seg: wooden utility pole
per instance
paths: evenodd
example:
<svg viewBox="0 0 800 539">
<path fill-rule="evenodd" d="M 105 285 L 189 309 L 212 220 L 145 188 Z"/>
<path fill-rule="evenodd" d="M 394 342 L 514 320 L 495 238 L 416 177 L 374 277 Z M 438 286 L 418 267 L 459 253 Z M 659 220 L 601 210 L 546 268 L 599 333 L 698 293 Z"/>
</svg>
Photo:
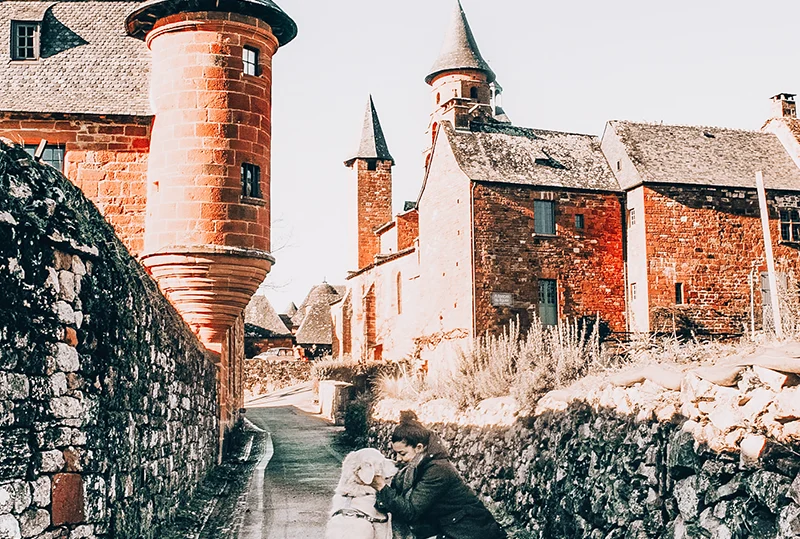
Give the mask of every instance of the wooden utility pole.
<svg viewBox="0 0 800 539">
<path fill-rule="evenodd" d="M 769 223 L 769 217 L 762 172 L 758 171 L 756 174 L 756 186 L 758 195 L 765 248 L 765 256 L 767 265 L 770 296 L 770 300 L 776 336 L 779 339 L 783 340 L 783 334 L 781 320 L 776 276 Z"/>
</svg>

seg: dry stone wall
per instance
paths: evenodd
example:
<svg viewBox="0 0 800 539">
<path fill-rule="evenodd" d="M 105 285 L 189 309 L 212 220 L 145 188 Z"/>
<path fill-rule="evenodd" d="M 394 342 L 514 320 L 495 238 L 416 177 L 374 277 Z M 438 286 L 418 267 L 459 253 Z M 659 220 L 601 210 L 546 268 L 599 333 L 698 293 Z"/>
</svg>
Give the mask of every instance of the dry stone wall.
<svg viewBox="0 0 800 539">
<path fill-rule="evenodd" d="M 78 189 L 50 167 L 33 162 L 23 150 L 0 144 L 0 288 L 4 294 L 0 307 L 0 538 L 154 538 L 194 490 L 217 459 L 216 370 L 203 347 L 93 206 Z"/>
<path fill-rule="evenodd" d="M 800 370 L 800 347 L 791 343 L 778 347 L 763 346 L 750 355 L 729 357 L 712 365 L 662 365 L 630 370 L 607 377 L 585 380 L 568 390 L 553 391 L 542 399 L 533 415 L 514 420 L 507 399 L 489 399 L 475 410 L 458 413 L 438 400 L 416 407 L 420 415 L 448 444 L 458 469 L 477 492 L 492 500 L 519 526 L 537 538 L 643 539 L 647 538 L 784 539 L 800 537 L 800 393 L 797 374 Z M 384 401 L 374 406 L 370 431 L 370 444 L 386 449 L 396 416 L 404 404 Z"/>
</svg>

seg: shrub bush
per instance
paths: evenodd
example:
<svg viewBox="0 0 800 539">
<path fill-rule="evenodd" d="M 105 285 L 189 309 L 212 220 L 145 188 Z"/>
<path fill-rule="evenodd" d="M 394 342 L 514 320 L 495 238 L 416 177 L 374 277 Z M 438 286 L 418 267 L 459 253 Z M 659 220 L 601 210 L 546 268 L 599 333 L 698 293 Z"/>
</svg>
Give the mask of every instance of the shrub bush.
<svg viewBox="0 0 800 539">
<path fill-rule="evenodd" d="M 366 362 L 345 357 L 341 359 L 325 359 L 314 362 L 311 368 L 311 376 L 315 381 L 326 380 L 332 380 L 352 383 L 357 394 L 371 391 L 376 379 L 382 375 L 400 376 L 403 364 L 396 362 L 370 361 Z"/>
<path fill-rule="evenodd" d="M 249 359 L 244 362 L 244 389 L 254 394 L 265 394 L 305 382 L 310 381 L 312 368 L 310 362 L 292 361 L 270 361 L 262 359 Z"/>
<path fill-rule="evenodd" d="M 477 340 L 471 349 L 459 353 L 455 367 L 434 377 L 401 372 L 399 376 L 383 376 L 377 385 L 376 392 L 381 398 L 394 398 L 422 402 L 443 397 L 463 407 L 472 406 L 485 399 L 511 395 L 524 407 L 533 408 L 537 400 L 546 392 L 566 385 L 586 375 L 593 369 L 607 366 L 601 351 L 599 332 L 603 326 L 596 320 L 584 321 L 560 322 L 557 326 L 543 327 L 536 317 L 528 332 L 522 337 L 518 322 L 512 322 L 499 336 L 488 335 Z"/>
</svg>

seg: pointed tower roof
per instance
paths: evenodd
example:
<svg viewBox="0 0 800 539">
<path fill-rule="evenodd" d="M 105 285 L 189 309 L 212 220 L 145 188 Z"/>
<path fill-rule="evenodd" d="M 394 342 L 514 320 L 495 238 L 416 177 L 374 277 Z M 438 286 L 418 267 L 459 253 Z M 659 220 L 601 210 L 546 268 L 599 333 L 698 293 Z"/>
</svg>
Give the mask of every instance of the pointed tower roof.
<svg viewBox="0 0 800 539">
<path fill-rule="evenodd" d="M 390 160 L 394 165 L 394 160 L 390 154 L 388 148 L 371 95 L 370 94 L 368 101 L 363 124 L 362 134 L 358 150 L 355 155 L 345 161 L 345 166 L 350 167 L 356 159 L 373 159 Z"/>
<path fill-rule="evenodd" d="M 460 2 L 456 0 L 453 17 L 438 58 L 425 79 L 426 83 L 430 84 L 435 77 L 444 72 L 463 69 L 472 69 L 484 72 L 489 82 L 495 81 L 495 75 L 486 61 L 482 57 Z"/>
</svg>

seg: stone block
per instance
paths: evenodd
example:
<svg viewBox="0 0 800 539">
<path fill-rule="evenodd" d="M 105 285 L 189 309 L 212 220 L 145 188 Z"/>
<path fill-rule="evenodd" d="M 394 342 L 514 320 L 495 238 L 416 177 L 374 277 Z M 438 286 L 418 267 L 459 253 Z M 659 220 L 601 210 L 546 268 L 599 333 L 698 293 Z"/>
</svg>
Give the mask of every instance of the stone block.
<svg viewBox="0 0 800 539">
<path fill-rule="evenodd" d="M 95 531 L 94 526 L 90 525 L 81 525 L 76 527 L 70 531 L 69 539 L 93 539 L 95 536 Z"/>
<path fill-rule="evenodd" d="M 21 515 L 19 519 L 21 534 L 23 538 L 29 538 L 37 536 L 46 530 L 50 525 L 50 514 L 47 510 L 41 509 L 30 509 Z"/>
<path fill-rule="evenodd" d="M 87 270 L 86 266 L 81 258 L 76 255 L 73 255 L 72 260 L 71 270 L 75 275 L 82 276 L 86 274 Z"/>
<path fill-rule="evenodd" d="M 32 483 L 31 484 L 32 501 L 37 507 L 44 508 L 50 505 L 51 499 L 51 480 L 49 476 L 41 476 Z"/>
<path fill-rule="evenodd" d="M 65 343 L 57 343 L 56 346 L 57 350 L 55 359 L 56 363 L 56 368 L 60 371 L 67 372 L 67 373 L 76 371 L 81 367 L 77 350 L 73 347 Z"/>
<path fill-rule="evenodd" d="M 62 300 L 63 301 L 57 301 L 54 306 L 55 312 L 57 316 L 60 323 L 67 325 L 74 325 L 76 322 L 75 317 L 75 313 L 72 306 L 68 303 Z"/>
<path fill-rule="evenodd" d="M 782 499 L 789 490 L 789 480 L 785 477 L 776 473 L 764 470 L 757 470 L 744 480 L 745 489 L 753 498 L 766 507 L 774 514 L 778 514 L 783 503 Z"/>
<path fill-rule="evenodd" d="M 30 394 L 30 383 L 27 376 L 21 374 L 6 372 L 0 372 L 0 399 L 17 400 L 26 399 Z"/>
<path fill-rule="evenodd" d="M 0 539 L 21 539 L 22 537 L 19 521 L 12 515 L 8 514 L 0 514 Z"/>
<path fill-rule="evenodd" d="M 699 513 L 700 503 L 700 495 L 698 491 L 696 476 L 690 476 L 675 483 L 673 494 L 677 502 L 678 508 L 682 517 L 687 521 L 692 521 L 696 519 Z"/>
<path fill-rule="evenodd" d="M 65 464 L 65 460 L 62 451 L 58 449 L 42 452 L 40 456 L 41 461 L 40 470 L 45 473 L 52 473 L 61 471 Z"/>
<path fill-rule="evenodd" d="M 782 537 L 787 538 L 800 537 L 800 505 L 796 504 L 790 504 L 782 509 L 779 516 L 778 527 Z"/>
<path fill-rule="evenodd" d="M 54 476 L 52 484 L 52 515 L 53 525 L 72 524 L 78 524 L 84 522 L 84 488 L 83 479 L 79 474 L 65 473 L 61 473 Z"/>
<path fill-rule="evenodd" d="M 54 398 L 50 403 L 50 410 L 54 417 L 62 419 L 74 419 L 81 418 L 84 414 L 84 407 L 82 401 L 76 398 L 64 396 L 62 397 Z"/>
<path fill-rule="evenodd" d="M 58 273 L 59 287 L 59 299 L 63 300 L 71 304 L 76 298 L 75 285 L 75 275 L 70 271 L 63 270 Z"/>
</svg>

